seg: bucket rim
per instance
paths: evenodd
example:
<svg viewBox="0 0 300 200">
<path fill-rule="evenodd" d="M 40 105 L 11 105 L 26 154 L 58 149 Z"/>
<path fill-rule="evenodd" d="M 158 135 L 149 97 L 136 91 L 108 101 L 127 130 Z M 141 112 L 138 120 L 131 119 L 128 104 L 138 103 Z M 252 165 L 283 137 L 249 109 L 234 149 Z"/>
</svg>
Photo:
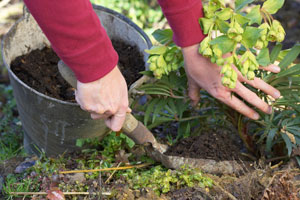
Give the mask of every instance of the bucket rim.
<svg viewBox="0 0 300 200">
<path fill-rule="evenodd" d="M 73 106 L 79 106 L 79 105 L 76 101 L 75 103 L 71 102 L 65 101 L 48 96 L 38 91 L 31 87 L 26 84 L 16 76 L 16 75 L 10 68 L 4 57 L 4 41 L 6 41 L 9 36 L 15 31 L 16 27 L 21 21 L 26 20 L 26 16 L 25 11 L 26 7 L 24 7 L 23 11 L 23 15 L 21 18 L 17 20 L 9 30 L 3 37 L 1 41 L 1 54 L 4 66 L 8 70 L 9 74 L 10 75 L 20 84 L 24 87 L 28 89 L 30 91 L 43 98 L 62 104 Z M 152 47 L 152 43 L 150 39 L 146 33 L 138 26 L 128 18 L 122 14 L 115 11 L 111 9 L 98 5 L 92 4 L 93 8 L 113 15 L 126 23 L 135 29 L 141 36 L 145 41 L 147 45 L 148 49 Z"/>
</svg>

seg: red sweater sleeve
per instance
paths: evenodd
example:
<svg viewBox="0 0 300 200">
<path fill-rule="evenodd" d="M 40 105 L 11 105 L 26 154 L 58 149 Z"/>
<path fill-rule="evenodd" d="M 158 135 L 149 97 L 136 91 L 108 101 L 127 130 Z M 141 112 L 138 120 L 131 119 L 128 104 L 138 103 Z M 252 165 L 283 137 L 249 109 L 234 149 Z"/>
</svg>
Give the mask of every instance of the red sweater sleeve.
<svg viewBox="0 0 300 200">
<path fill-rule="evenodd" d="M 174 33 L 173 39 L 175 43 L 179 46 L 184 47 L 192 45 L 200 42 L 204 39 L 205 35 L 203 33 L 199 24 L 199 18 L 203 17 L 203 13 L 202 4 L 201 0 L 157 0 L 162 8 L 163 12 L 169 23 Z"/>
<path fill-rule="evenodd" d="M 78 80 L 82 82 L 91 82 L 104 76 L 112 70 L 117 64 L 118 60 L 118 56 L 112 45 L 112 44 L 100 22 L 98 17 L 94 11 L 89 0 L 23 0 L 37 22 L 49 40 L 54 50 L 58 55 L 74 72 Z"/>
</svg>

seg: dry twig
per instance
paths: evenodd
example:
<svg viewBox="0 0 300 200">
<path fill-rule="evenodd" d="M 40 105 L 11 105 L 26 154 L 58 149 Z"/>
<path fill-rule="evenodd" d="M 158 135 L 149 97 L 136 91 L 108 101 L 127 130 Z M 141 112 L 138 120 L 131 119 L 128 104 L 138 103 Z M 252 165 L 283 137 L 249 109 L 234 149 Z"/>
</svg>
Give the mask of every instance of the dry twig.
<svg viewBox="0 0 300 200">
<path fill-rule="evenodd" d="M 144 164 L 134 165 L 119 167 L 109 168 L 99 169 L 83 170 L 79 170 L 63 171 L 58 172 L 61 174 L 78 173 L 85 173 L 92 172 L 107 171 L 118 170 L 122 170 L 134 168 L 140 168 L 145 167 L 151 165 L 151 163 L 146 163 Z"/>
</svg>

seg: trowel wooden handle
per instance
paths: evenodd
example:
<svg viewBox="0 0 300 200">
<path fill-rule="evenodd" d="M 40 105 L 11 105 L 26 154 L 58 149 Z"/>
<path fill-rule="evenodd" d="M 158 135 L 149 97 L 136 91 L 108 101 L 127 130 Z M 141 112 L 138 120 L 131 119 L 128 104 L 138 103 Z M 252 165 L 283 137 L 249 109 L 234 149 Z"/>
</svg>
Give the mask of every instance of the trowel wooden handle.
<svg viewBox="0 0 300 200">
<path fill-rule="evenodd" d="M 155 138 L 151 132 L 140 122 L 130 113 L 127 113 L 126 116 L 125 121 L 122 128 L 122 131 L 129 137 L 137 144 L 141 144 L 150 143 L 154 146 L 157 142 Z"/>
</svg>

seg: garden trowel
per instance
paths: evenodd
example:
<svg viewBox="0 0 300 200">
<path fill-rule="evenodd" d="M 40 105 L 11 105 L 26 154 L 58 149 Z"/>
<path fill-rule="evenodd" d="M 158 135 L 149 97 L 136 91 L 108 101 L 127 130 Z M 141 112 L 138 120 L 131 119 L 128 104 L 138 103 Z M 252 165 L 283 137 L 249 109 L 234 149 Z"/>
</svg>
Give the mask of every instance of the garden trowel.
<svg viewBox="0 0 300 200">
<path fill-rule="evenodd" d="M 153 148 L 158 151 L 162 153 L 166 151 L 167 147 L 168 146 L 158 143 L 152 133 L 140 122 L 130 113 L 127 113 L 126 116 L 125 121 L 122 127 L 122 131 L 137 144 L 144 144 L 151 143 Z M 76 78 L 73 72 L 63 61 L 59 61 L 58 66 L 59 71 L 62 76 L 72 87 L 76 88 L 77 82 Z"/>
</svg>

